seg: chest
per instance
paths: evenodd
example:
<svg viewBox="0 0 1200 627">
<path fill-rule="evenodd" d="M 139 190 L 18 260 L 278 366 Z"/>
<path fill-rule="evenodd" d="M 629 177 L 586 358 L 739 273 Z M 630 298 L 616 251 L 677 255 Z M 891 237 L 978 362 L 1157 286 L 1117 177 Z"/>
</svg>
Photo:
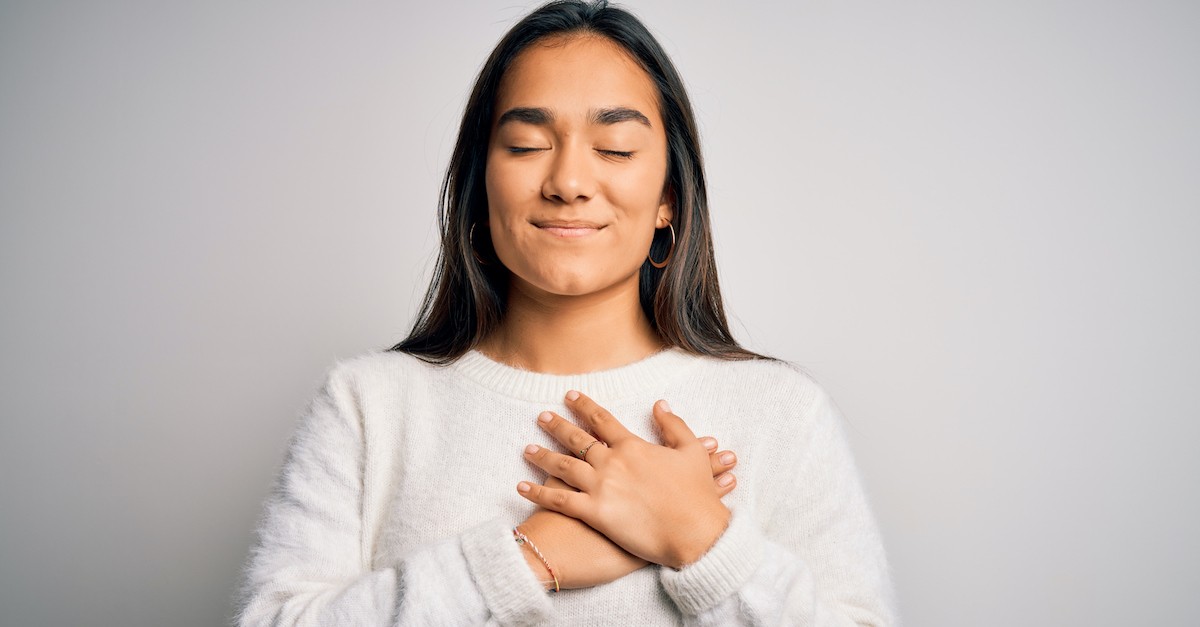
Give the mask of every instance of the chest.
<svg viewBox="0 0 1200 627">
<path fill-rule="evenodd" d="M 515 526 L 536 510 L 536 506 L 516 493 L 518 481 L 544 482 L 546 473 L 523 458 L 522 449 L 531 442 L 568 455 L 568 451 L 537 425 L 536 416 L 543 410 L 553 411 L 586 428 L 582 420 L 571 415 L 564 406 L 539 404 L 502 397 L 481 402 L 477 390 L 466 387 L 451 394 L 427 395 L 391 413 L 393 421 L 387 442 L 376 442 L 373 448 L 386 463 L 370 460 L 363 490 L 375 496 L 369 500 L 381 509 L 374 518 L 381 522 L 375 534 L 375 564 L 390 564 L 415 547 L 461 533 L 487 519 L 498 517 Z M 732 449 L 738 453 L 738 488 L 724 498 L 727 505 L 754 503 L 756 478 L 754 468 L 759 436 L 747 424 L 737 422 L 735 410 L 711 398 L 702 403 L 669 397 L 674 407 L 698 436 L 711 435 L 719 439 L 721 450 Z M 634 434 L 652 443 L 661 444 L 650 409 L 657 397 L 615 400 L 597 399 Z"/>
</svg>

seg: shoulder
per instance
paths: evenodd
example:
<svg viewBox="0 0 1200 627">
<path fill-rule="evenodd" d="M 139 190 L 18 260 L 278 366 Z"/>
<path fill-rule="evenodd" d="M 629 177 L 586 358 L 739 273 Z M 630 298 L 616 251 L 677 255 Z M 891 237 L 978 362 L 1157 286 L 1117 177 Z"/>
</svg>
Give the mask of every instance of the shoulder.
<svg viewBox="0 0 1200 627">
<path fill-rule="evenodd" d="M 737 395 L 753 395 L 763 400 L 783 403 L 794 409 L 830 402 L 829 396 L 815 375 L 805 367 L 785 360 L 767 358 L 743 360 L 726 360 L 710 357 L 698 357 L 700 365 L 696 372 L 705 385 Z"/>
<path fill-rule="evenodd" d="M 327 367 L 324 377 L 325 386 L 362 391 L 400 385 L 409 386 L 429 379 L 444 367 L 424 361 L 410 354 L 391 350 L 380 350 L 359 353 L 348 357 L 338 358 Z"/>
<path fill-rule="evenodd" d="M 366 429 L 396 420 L 397 412 L 404 412 L 411 408 L 428 405 L 430 396 L 438 394 L 445 387 L 438 382 L 439 372 L 444 372 L 444 367 L 429 363 L 409 354 L 393 351 L 381 350 L 361 353 L 336 359 L 326 369 L 310 408 L 326 408 L 346 421 L 354 422 Z"/>
<path fill-rule="evenodd" d="M 392 350 L 373 350 L 335 359 L 329 368 L 329 372 L 347 376 L 363 375 L 381 371 L 392 372 L 399 370 L 410 370 L 419 371 L 426 368 L 436 368 L 437 366 L 424 361 L 410 354 Z"/>
</svg>

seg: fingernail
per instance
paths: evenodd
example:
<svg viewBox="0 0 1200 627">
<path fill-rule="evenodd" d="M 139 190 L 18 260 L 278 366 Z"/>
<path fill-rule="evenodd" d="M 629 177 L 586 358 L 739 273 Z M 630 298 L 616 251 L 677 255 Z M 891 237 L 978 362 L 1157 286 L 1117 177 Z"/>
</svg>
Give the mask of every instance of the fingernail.
<svg viewBox="0 0 1200 627">
<path fill-rule="evenodd" d="M 539 450 L 538 445 L 530 444 L 525 447 L 525 453 L 531 455 L 535 453 Z"/>
<path fill-rule="evenodd" d="M 733 475 L 726 474 L 722 476 L 717 480 L 718 485 L 725 487 L 729 485 L 729 484 L 733 482 Z"/>
<path fill-rule="evenodd" d="M 727 452 L 719 456 L 719 460 L 724 464 L 728 465 L 733 463 L 735 459 L 735 455 L 731 452 Z"/>
<path fill-rule="evenodd" d="M 566 399 L 572 401 L 578 400 L 580 396 L 579 392 L 574 390 L 570 390 L 566 395 Z"/>
<path fill-rule="evenodd" d="M 548 411 L 545 411 L 538 415 L 538 421 L 544 424 L 550 422 L 552 418 L 552 414 Z"/>
<path fill-rule="evenodd" d="M 530 484 L 526 482 L 520 482 L 517 487 L 518 491 L 522 493 L 528 493 L 531 488 Z"/>
<path fill-rule="evenodd" d="M 670 406 L 665 399 L 657 402 L 661 410 L 668 413 L 672 411 Z"/>
<path fill-rule="evenodd" d="M 705 448 L 711 451 L 715 449 L 717 444 L 715 440 L 711 438 L 703 438 L 702 441 Z"/>
</svg>

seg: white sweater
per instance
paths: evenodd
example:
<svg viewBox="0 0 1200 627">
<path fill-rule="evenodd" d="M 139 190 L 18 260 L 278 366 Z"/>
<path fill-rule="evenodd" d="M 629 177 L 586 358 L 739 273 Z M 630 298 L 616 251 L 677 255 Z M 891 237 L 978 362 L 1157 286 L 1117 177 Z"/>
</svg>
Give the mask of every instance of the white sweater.
<svg viewBox="0 0 1200 627">
<path fill-rule="evenodd" d="M 720 361 L 670 349 L 623 368 L 565 377 L 517 370 L 472 351 L 450 366 L 434 366 L 397 351 L 369 354 L 338 362 L 299 423 L 259 524 L 258 539 L 245 566 L 237 604 L 239 625 L 624 625 L 896 625 L 894 596 L 881 539 L 845 438 L 840 413 L 826 392 L 805 373 L 780 361 Z M 613 413 L 630 431 L 655 444 L 652 403 L 664 397 L 698 436 L 710 435 L 738 455 L 738 486 L 722 500 L 733 513 L 728 528 L 703 558 L 678 570 L 653 564 L 602 586 L 549 593 L 539 585 L 511 531 L 537 508 L 514 489 L 519 480 L 543 481 L 546 474 L 524 460 L 521 449 L 530 442 L 566 452 L 536 425 L 536 415 L 547 408 L 570 417 L 561 400 L 568 389 L 580 389 Z"/>
</svg>

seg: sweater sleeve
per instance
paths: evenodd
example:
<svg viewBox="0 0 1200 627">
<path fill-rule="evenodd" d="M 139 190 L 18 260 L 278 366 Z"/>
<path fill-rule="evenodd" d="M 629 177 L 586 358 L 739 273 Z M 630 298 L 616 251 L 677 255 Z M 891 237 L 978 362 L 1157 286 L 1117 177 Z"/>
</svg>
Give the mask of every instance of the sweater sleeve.
<svg viewBox="0 0 1200 627">
<path fill-rule="evenodd" d="M 682 613 L 685 625 L 720 625 L 889 626 L 898 624 L 894 595 L 882 541 L 843 430 L 841 414 L 826 393 L 818 387 L 806 410 L 793 418 L 801 429 L 790 445 L 795 447 L 794 469 L 781 475 L 779 491 L 767 493 L 778 500 L 765 528 L 750 516 L 734 508 L 728 527 L 715 544 L 699 560 L 678 570 L 662 567 L 659 580 Z"/>
<path fill-rule="evenodd" d="M 300 421 L 288 447 L 285 460 L 258 522 L 258 539 L 245 566 L 236 604 L 237 626 L 304 626 L 371 625 L 383 627 L 417 625 L 521 625 L 539 622 L 550 614 L 550 602 L 512 537 L 510 526 L 497 517 L 407 553 L 395 565 L 376 569 L 372 564 L 372 537 L 363 520 L 364 450 L 362 418 L 351 377 L 335 367 Z"/>
</svg>

